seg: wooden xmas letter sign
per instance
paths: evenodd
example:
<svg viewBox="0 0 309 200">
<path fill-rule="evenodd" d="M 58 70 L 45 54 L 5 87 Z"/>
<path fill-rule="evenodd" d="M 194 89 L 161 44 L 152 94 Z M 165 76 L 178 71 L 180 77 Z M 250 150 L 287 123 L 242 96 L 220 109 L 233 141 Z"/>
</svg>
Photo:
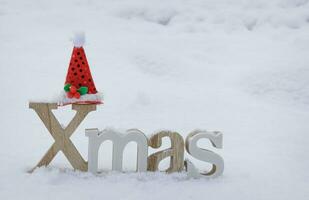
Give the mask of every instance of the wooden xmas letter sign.
<svg viewBox="0 0 309 200">
<path fill-rule="evenodd" d="M 43 157 L 35 167 L 46 166 L 49 164 L 59 151 L 62 151 L 75 170 L 86 171 L 98 174 L 98 154 L 100 146 L 105 140 L 111 140 L 113 144 L 112 169 L 116 171 L 122 171 L 123 154 L 126 144 L 132 141 L 137 142 L 137 167 L 136 171 L 140 172 L 151 171 L 158 171 L 159 163 L 165 158 L 170 157 L 170 165 L 166 172 L 169 173 L 182 171 L 185 165 L 189 177 L 197 178 L 202 177 L 214 178 L 222 174 L 224 169 L 224 162 L 221 156 L 209 150 L 198 147 L 197 143 L 201 138 L 209 139 L 213 147 L 218 148 L 222 148 L 222 133 L 218 132 L 212 132 L 201 130 L 194 131 L 187 136 L 185 144 L 183 138 L 179 133 L 170 131 L 161 131 L 153 135 L 149 138 L 142 132 L 137 129 L 130 129 L 123 133 L 109 129 L 104 129 L 102 132 L 97 129 L 86 129 L 86 135 L 88 138 L 88 164 L 82 157 L 70 139 L 76 129 L 85 118 L 89 112 L 96 110 L 96 104 L 85 104 L 83 105 L 73 104 L 71 109 L 76 110 L 76 114 L 66 128 L 62 128 L 60 124 L 52 112 L 52 109 L 58 109 L 57 103 L 30 103 L 28 106 L 36 112 L 54 139 L 55 141 Z M 184 161 L 184 148 L 190 155 L 195 158 L 202 161 L 207 162 L 212 164 L 212 168 L 206 173 L 200 173 L 191 161 L 188 160 Z M 162 146 L 162 138 L 167 137 L 171 140 L 171 147 L 167 149 L 154 153 L 148 156 L 148 146 L 156 149 Z"/>
</svg>

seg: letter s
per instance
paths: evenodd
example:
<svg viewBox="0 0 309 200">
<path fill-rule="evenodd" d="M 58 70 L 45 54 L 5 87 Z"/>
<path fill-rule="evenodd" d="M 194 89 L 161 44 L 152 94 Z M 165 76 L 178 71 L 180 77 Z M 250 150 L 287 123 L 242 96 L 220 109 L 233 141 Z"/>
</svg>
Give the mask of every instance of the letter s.
<svg viewBox="0 0 309 200">
<path fill-rule="evenodd" d="M 190 177 L 197 178 L 202 176 L 200 175 L 203 175 L 210 178 L 214 178 L 219 176 L 223 173 L 224 167 L 224 162 L 223 158 L 219 155 L 211 151 L 206 149 L 200 148 L 197 145 L 198 140 L 204 138 L 208 139 L 210 140 L 212 145 L 217 148 L 222 148 L 222 143 L 223 137 L 222 133 L 218 132 L 212 132 L 200 130 L 196 130 L 189 134 L 186 139 L 186 149 L 189 154 L 195 158 L 207 162 L 214 164 L 212 168 L 209 172 L 200 174 L 196 168 L 193 163 L 186 159 L 185 164 L 188 173 L 188 177 Z"/>
</svg>

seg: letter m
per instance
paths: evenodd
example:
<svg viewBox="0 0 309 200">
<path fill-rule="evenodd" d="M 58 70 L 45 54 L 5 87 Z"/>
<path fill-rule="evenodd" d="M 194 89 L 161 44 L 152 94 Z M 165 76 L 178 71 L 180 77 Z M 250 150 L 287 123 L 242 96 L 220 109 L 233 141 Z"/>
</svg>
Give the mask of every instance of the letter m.
<svg viewBox="0 0 309 200">
<path fill-rule="evenodd" d="M 88 171 L 96 174 L 98 171 L 98 154 L 100 146 L 103 142 L 108 140 L 112 141 L 113 145 L 112 166 L 112 170 L 118 171 L 122 171 L 123 152 L 125 147 L 129 142 L 134 141 L 137 143 L 137 171 L 143 172 L 147 170 L 148 143 L 147 137 L 140 131 L 136 129 L 130 129 L 124 134 L 108 129 L 104 129 L 102 132 L 97 129 L 86 129 L 86 135 L 89 139 L 88 152 Z"/>
</svg>

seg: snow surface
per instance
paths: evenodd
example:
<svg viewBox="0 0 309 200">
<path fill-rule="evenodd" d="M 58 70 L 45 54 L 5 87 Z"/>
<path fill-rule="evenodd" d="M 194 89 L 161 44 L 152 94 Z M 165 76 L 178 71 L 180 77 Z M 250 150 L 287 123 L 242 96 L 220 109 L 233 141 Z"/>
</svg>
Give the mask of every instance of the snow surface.
<svg viewBox="0 0 309 200">
<path fill-rule="evenodd" d="M 0 199 L 135 199 L 235 199 L 239 200 L 256 199 L 309 199 L 309 161 L 308 156 L 309 146 L 309 0 L 261 0 L 257 1 L 243 0 L 177 0 L 163 1 L 147 0 L 72 1 L 0 0 L 0 80 L 1 102 L 0 179 Z M 26 171 L 35 165 L 52 143 L 52 138 L 33 110 L 28 109 L 28 100 L 39 98 L 51 99 L 62 90 L 73 44 L 69 39 L 76 30 L 85 30 L 88 42 L 84 46 L 97 88 L 105 97 L 104 105 L 98 107 L 97 111 L 90 114 L 71 138 L 83 156 L 87 158 L 87 139 L 84 134 L 84 129 L 113 127 L 122 130 L 136 127 L 149 135 L 157 130 L 166 129 L 177 131 L 185 137 L 196 128 L 222 131 L 224 136 L 224 150 L 215 150 L 225 159 L 225 171 L 222 177 L 212 180 L 187 180 L 184 173 L 169 175 L 163 173 L 125 174 L 113 173 L 95 177 L 87 173 L 74 172 L 64 156 L 59 153 L 49 168 L 42 168 L 29 175 Z M 107 142 L 100 149 L 100 168 L 104 170 L 111 169 L 111 143 Z M 134 171 L 135 153 L 134 144 L 130 143 L 125 154 L 125 168 L 129 171 Z M 63 124 L 68 123 L 74 113 L 69 106 L 53 111 Z M 193 159 L 187 155 L 202 171 L 209 168 L 208 164 Z M 160 169 L 167 169 L 168 161 L 160 164 Z M 164 140 L 164 149 L 169 146 L 168 140 Z M 205 141 L 201 141 L 201 145 L 210 145 Z"/>
</svg>

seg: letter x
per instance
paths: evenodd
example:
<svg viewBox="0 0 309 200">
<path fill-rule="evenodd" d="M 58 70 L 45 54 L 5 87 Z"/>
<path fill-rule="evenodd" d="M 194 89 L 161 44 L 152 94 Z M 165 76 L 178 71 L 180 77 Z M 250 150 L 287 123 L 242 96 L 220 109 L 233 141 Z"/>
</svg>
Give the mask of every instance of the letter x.
<svg viewBox="0 0 309 200">
<path fill-rule="evenodd" d="M 73 104 L 72 109 L 77 111 L 75 115 L 71 121 L 68 126 L 63 129 L 51 110 L 53 109 L 57 109 L 58 107 L 56 103 L 34 103 L 30 102 L 28 107 L 35 110 L 35 111 L 43 122 L 45 126 L 54 139 L 55 141 L 43 157 L 36 166 L 35 168 L 30 171 L 31 172 L 37 167 L 43 166 L 47 166 L 49 164 L 59 151 L 62 151 L 74 169 L 82 171 L 87 171 L 88 166 L 86 161 L 82 157 L 70 139 L 69 139 L 74 132 L 80 124 L 85 118 L 89 112 L 96 110 L 96 105 L 88 104 L 90 105 L 81 105 Z"/>
</svg>

